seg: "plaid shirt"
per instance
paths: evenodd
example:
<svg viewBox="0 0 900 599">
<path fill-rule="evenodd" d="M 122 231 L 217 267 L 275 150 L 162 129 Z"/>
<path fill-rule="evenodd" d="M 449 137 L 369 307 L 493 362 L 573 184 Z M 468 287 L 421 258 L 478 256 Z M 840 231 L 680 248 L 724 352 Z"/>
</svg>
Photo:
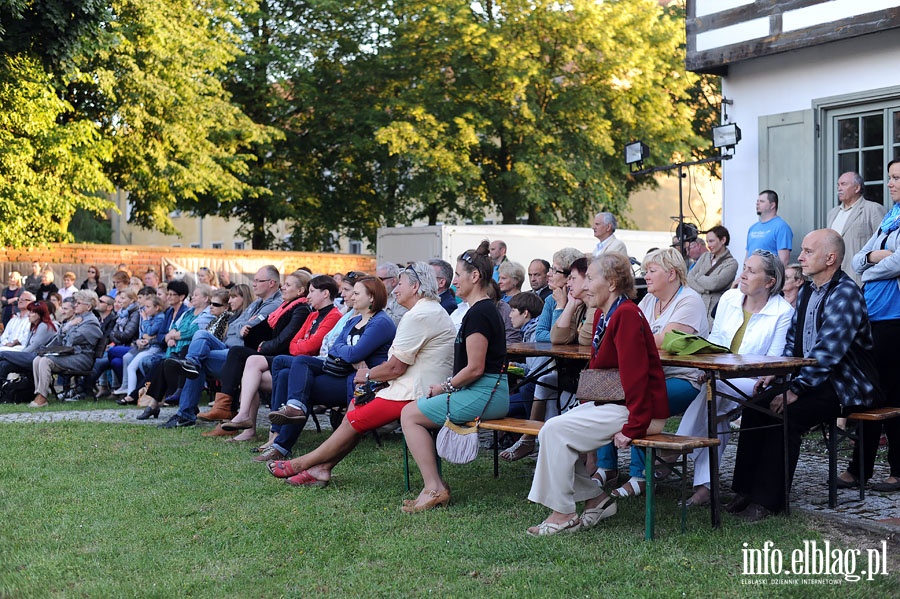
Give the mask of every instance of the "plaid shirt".
<svg viewBox="0 0 900 599">
<path fill-rule="evenodd" d="M 803 367 L 792 382 L 791 388 L 797 395 L 830 381 L 843 407 L 871 407 L 880 401 L 881 392 L 877 385 L 877 371 L 874 364 L 873 340 L 866 305 L 861 291 L 852 279 L 839 269 L 830 282 L 826 295 L 820 303 L 816 314 L 817 326 L 815 341 L 812 347 L 804 347 L 803 336 L 806 307 L 812 293 L 811 283 L 806 283 L 800 290 L 794 315 L 786 337 L 784 356 L 809 357 L 818 360 L 816 365 Z"/>
</svg>

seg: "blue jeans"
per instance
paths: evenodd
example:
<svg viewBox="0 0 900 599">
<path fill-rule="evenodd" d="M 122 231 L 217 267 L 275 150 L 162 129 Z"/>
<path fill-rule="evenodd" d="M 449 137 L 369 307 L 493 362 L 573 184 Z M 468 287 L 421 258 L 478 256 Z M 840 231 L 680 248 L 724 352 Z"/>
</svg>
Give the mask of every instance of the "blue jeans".
<svg viewBox="0 0 900 599">
<path fill-rule="evenodd" d="M 697 396 L 698 392 L 696 388 L 684 379 L 672 378 L 666 378 L 666 387 L 670 416 L 675 416 L 684 412 L 690 404 Z M 597 469 L 614 470 L 618 468 L 618 454 L 615 445 L 611 443 L 597 450 Z M 632 446 L 631 455 L 630 476 L 634 478 L 645 478 L 645 452 Z"/>
<path fill-rule="evenodd" d="M 277 365 L 279 370 L 276 374 L 276 364 L 281 356 L 273 361 L 273 383 L 279 381 L 277 390 L 273 388 L 271 409 L 277 410 L 283 405 L 282 401 L 301 409 L 308 415 L 311 411 L 310 398 L 314 394 L 316 398 L 315 404 L 333 407 L 343 407 L 349 404 L 349 392 L 348 377 L 336 377 L 323 373 L 324 360 L 308 356 L 293 356 L 287 378 L 286 391 L 284 383 L 285 361 Z M 303 429 L 303 425 L 287 424 L 279 427 L 273 426 L 272 430 L 278 434 L 272 445 L 285 455 L 292 450 Z"/>
<path fill-rule="evenodd" d="M 194 379 L 186 378 L 182 388 L 179 403 L 178 415 L 189 420 L 196 421 L 196 417 L 199 412 L 198 406 L 208 373 L 216 377 L 220 377 L 230 348 L 206 331 L 200 331 L 195 334 L 189 347 L 187 357 L 199 364 L 199 376 Z"/>
<path fill-rule="evenodd" d="M 507 416 L 511 418 L 530 419 L 531 415 L 531 409 L 536 385 L 533 383 L 524 384 L 515 394 L 510 395 L 509 400 L 509 410 Z"/>
</svg>

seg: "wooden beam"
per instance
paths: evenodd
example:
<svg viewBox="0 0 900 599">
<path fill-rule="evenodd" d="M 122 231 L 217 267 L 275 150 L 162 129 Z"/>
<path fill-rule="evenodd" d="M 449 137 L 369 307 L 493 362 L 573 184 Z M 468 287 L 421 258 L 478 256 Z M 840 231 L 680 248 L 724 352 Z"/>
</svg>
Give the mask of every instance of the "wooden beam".
<svg viewBox="0 0 900 599">
<path fill-rule="evenodd" d="M 703 73 L 722 74 L 722 69 L 733 63 L 838 41 L 891 29 L 900 28 L 900 7 L 888 9 L 819 25 L 744 42 L 697 52 L 695 39 L 688 38 L 688 50 L 685 63 L 688 70 Z"/>
</svg>

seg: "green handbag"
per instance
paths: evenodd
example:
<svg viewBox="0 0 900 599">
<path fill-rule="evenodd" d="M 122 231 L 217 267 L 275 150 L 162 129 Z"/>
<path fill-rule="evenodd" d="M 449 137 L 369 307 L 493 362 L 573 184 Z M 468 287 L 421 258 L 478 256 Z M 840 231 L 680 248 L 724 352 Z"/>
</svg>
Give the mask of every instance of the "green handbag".
<svg viewBox="0 0 900 599">
<path fill-rule="evenodd" d="M 695 334 L 691 334 L 676 330 L 666 332 L 661 349 L 676 355 L 688 355 L 710 353 L 731 353 L 729 348 L 711 342 Z"/>
</svg>

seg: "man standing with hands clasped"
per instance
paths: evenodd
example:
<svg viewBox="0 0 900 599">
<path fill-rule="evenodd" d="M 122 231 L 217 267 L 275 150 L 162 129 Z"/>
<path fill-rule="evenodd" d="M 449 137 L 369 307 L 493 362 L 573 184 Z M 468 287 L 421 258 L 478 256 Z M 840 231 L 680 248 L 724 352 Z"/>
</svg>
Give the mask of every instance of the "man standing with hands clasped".
<svg viewBox="0 0 900 599">
<path fill-rule="evenodd" d="M 802 437 L 811 427 L 841 415 L 843 410 L 866 409 L 880 400 L 874 361 L 873 342 L 866 305 L 861 290 L 840 268 L 844 255 L 844 241 L 838 233 L 830 228 L 810 232 L 804 239 L 799 260 L 804 273 L 810 280 L 799 292 L 797 309 L 786 337 L 784 356 L 815 358 L 817 364 L 803 367 L 791 381 L 786 393 L 761 393 L 756 404 L 772 411 L 775 415 L 746 407 L 743 412 L 742 428 L 736 457 L 732 488 L 738 495 L 725 509 L 750 521 L 757 521 L 785 509 L 783 429 L 777 416 L 788 413 L 788 477 L 791 482 L 797 464 Z M 756 391 L 762 391 L 772 383 L 772 376 L 757 382 Z M 766 425 L 776 425 L 765 429 L 743 430 Z"/>
</svg>

